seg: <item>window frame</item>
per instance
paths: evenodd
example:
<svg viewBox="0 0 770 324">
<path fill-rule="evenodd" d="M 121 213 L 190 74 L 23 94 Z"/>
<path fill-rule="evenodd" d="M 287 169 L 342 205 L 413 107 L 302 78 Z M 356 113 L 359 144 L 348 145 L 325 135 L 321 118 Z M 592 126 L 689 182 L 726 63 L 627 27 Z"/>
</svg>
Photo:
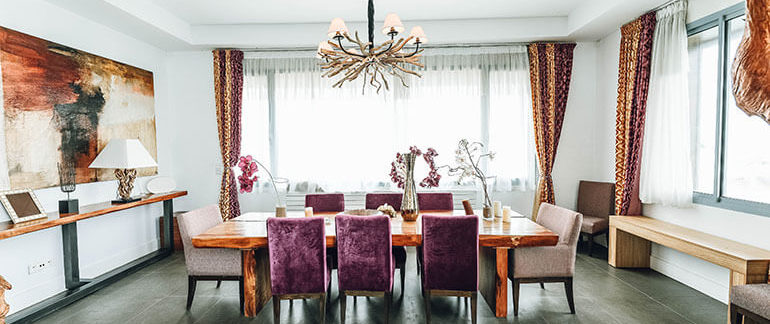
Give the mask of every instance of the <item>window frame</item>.
<svg viewBox="0 0 770 324">
<path fill-rule="evenodd" d="M 687 33 L 689 37 L 717 26 L 718 32 L 718 69 L 719 73 L 717 77 L 718 83 L 716 117 L 714 177 L 713 190 L 711 194 L 699 192 L 693 189 L 693 203 L 763 216 L 770 217 L 770 204 L 766 203 L 723 196 L 724 186 L 725 143 L 726 133 L 726 109 L 729 98 L 726 94 L 731 89 L 726 89 L 727 84 L 727 78 L 731 77 L 731 62 L 727 62 L 728 52 L 728 21 L 735 19 L 745 14 L 745 2 L 742 2 L 687 24 Z"/>
</svg>

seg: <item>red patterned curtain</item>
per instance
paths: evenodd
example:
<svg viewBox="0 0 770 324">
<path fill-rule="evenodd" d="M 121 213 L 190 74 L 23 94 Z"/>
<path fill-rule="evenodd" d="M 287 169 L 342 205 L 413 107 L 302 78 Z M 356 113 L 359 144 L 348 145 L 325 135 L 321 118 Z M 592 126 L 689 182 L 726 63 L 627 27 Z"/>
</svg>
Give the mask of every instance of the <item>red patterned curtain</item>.
<svg viewBox="0 0 770 324">
<path fill-rule="evenodd" d="M 532 219 L 536 221 L 538 208 L 542 202 L 554 203 L 554 189 L 551 175 L 556 154 L 566 107 L 572 70 L 573 53 L 576 44 L 557 44 L 535 43 L 528 46 L 535 137 L 540 175 L 539 183 L 533 205 Z"/>
<path fill-rule="evenodd" d="M 232 168 L 236 166 L 240 154 L 241 130 L 241 111 L 243 80 L 243 52 L 236 50 L 214 50 L 213 55 L 215 96 L 218 130 L 221 153 L 223 164 L 223 171 L 219 199 L 219 203 L 222 219 L 227 220 L 240 215 L 240 208 L 238 198 L 238 193 Z"/>
<path fill-rule="evenodd" d="M 639 197 L 639 187 L 641 152 L 644 128 L 646 105 L 649 84 L 653 37 L 656 21 L 656 12 L 650 12 L 625 25 L 621 29 L 621 37 L 620 51 L 616 121 L 616 170 L 615 215 L 641 215 L 642 207 Z"/>
</svg>

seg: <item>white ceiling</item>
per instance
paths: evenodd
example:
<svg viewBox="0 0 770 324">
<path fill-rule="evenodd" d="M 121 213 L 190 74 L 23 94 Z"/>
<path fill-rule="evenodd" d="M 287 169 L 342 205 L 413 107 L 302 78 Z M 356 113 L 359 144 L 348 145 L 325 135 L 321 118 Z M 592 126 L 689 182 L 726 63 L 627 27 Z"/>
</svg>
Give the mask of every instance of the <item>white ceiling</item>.
<svg viewBox="0 0 770 324">
<path fill-rule="evenodd" d="M 219 48 L 263 48 L 312 47 L 325 38 L 328 23 L 332 18 L 341 17 L 346 21 L 349 29 L 366 33 L 367 0 L 271 0 L 45 0 L 51 3 L 168 51 Z M 623 24 L 667 1 L 658 0 L 375 0 L 375 17 L 378 27 L 387 13 L 394 12 L 402 18 L 407 30 L 416 25 L 422 25 L 432 44 L 529 42 L 534 40 L 571 41 L 595 41 L 615 31 Z"/>
<path fill-rule="evenodd" d="M 366 21 L 368 0 L 339 0 L 329 1 L 307 0 L 280 0 L 266 1 L 244 0 L 150 0 L 155 4 L 175 14 L 180 18 L 194 25 L 223 24 L 295 23 L 312 23 L 329 22 L 332 18 L 340 17 L 347 21 Z M 396 13 L 404 20 L 438 20 L 541 17 L 566 16 L 579 5 L 590 4 L 593 0 L 476 0 L 472 1 L 462 0 L 375 0 L 375 19 L 382 20 L 387 13 Z"/>
</svg>

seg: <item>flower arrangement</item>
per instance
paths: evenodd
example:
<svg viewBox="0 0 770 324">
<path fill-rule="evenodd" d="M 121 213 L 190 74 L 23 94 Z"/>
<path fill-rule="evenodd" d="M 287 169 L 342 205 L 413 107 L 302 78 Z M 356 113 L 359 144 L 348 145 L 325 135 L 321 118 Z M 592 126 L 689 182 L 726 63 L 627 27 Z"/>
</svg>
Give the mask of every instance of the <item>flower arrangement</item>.
<svg viewBox="0 0 770 324">
<path fill-rule="evenodd" d="M 441 177 L 435 164 L 435 158 L 438 154 L 436 150 L 428 147 L 424 153 L 417 146 L 411 146 L 409 151 L 416 156 L 422 156 L 430 169 L 428 175 L 418 184 L 422 187 L 427 188 L 438 187 Z M 407 174 L 406 165 L 403 154 L 397 152 L 396 158 L 391 164 L 391 172 L 390 170 L 391 181 L 396 184 L 399 188 L 404 189 Z"/>
<path fill-rule="evenodd" d="M 281 201 L 281 197 L 276 184 L 276 180 L 265 166 L 250 155 L 246 155 L 239 158 L 238 166 L 241 170 L 241 174 L 237 177 L 240 187 L 240 193 L 249 193 L 253 191 L 254 184 L 259 180 L 256 174 L 259 170 L 258 166 L 262 167 L 269 177 L 277 199 L 278 206 L 284 206 Z"/>
<path fill-rule="evenodd" d="M 454 167 L 448 166 L 449 170 L 448 174 L 451 176 L 458 176 L 457 183 L 459 184 L 469 177 L 480 181 L 484 192 L 484 207 L 492 207 L 492 202 L 488 194 L 487 179 L 492 177 L 487 177 L 484 172 L 479 166 L 482 158 L 494 159 L 495 153 L 489 151 L 484 154 L 484 144 L 477 142 L 470 142 L 466 139 L 461 139 L 455 152 L 455 162 L 458 164 Z"/>
</svg>

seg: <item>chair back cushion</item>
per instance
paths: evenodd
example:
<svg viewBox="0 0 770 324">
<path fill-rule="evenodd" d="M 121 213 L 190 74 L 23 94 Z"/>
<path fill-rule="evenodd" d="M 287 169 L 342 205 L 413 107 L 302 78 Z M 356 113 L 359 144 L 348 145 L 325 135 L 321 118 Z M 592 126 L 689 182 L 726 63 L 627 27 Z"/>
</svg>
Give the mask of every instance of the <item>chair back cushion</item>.
<svg viewBox="0 0 770 324">
<path fill-rule="evenodd" d="M 387 204 L 393 207 L 396 211 L 400 211 L 402 200 L 402 193 L 367 193 L 365 199 L 365 209 L 376 209 L 380 206 Z"/>
<path fill-rule="evenodd" d="M 607 218 L 610 215 L 614 214 L 614 183 L 597 182 L 589 181 L 580 181 L 579 185 L 577 211 L 587 216 L 594 216 Z"/>
<path fill-rule="evenodd" d="M 307 194 L 305 197 L 305 207 L 313 207 L 314 212 L 341 212 L 345 210 L 344 194 L 340 193 L 333 193 L 329 194 Z"/>
<path fill-rule="evenodd" d="M 440 290 L 476 291 L 478 287 L 478 232 L 479 220 L 477 216 L 448 216 L 422 215 L 423 243 L 423 285 L 424 289 Z"/>
<path fill-rule="evenodd" d="M 576 247 L 579 237 L 580 228 L 582 224 L 582 214 L 571 210 L 547 203 L 542 203 L 539 209 L 537 219 L 537 223 L 545 227 L 559 235 L 559 245 L 564 244 Z"/>
<path fill-rule="evenodd" d="M 421 210 L 453 210 L 454 208 L 453 197 L 452 193 L 432 193 L 418 193 L 418 205 Z"/>
<path fill-rule="evenodd" d="M 194 248 L 191 241 L 192 237 L 196 236 L 223 222 L 218 205 L 209 205 L 177 216 L 177 221 L 179 226 L 180 234 L 185 253 Z"/>
<path fill-rule="evenodd" d="M 292 218 L 282 218 L 270 217 L 267 222 L 267 233 L 270 263 L 270 270 L 272 293 L 276 295 L 311 293 L 321 293 L 325 291 L 328 278 L 326 259 L 325 224 L 323 217 Z"/>
<path fill-rule="evenodd" d="M 391 291 L 393 283 L 393 275 L 394 265 L 391 247 L 392 243 L 390 218 L 384 215 L 366 216 L 336 215 L 335 221 L 337 245 L 338 275 L 338 286 L 342 290 L 379 291 Z"/>
</svg>

